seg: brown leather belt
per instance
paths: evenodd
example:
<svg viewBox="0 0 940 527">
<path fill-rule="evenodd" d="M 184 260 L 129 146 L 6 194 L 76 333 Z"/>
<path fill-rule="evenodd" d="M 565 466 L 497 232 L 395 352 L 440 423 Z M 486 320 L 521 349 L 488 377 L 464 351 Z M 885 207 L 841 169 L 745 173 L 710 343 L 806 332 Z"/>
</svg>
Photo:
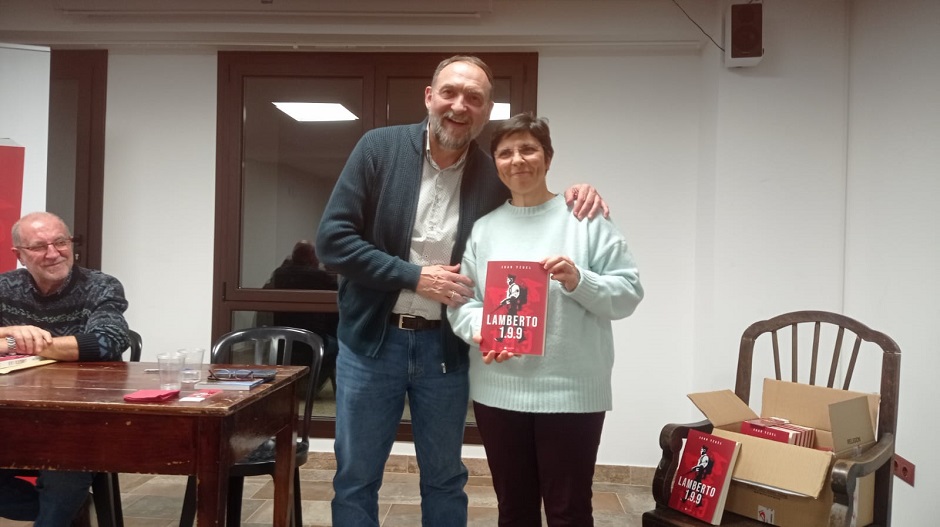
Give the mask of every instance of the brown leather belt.
<svg viewBox="0 0 940 527">
<path fill-rule="evenodd" d="M 405 314 L 400 314 L 392 313 L 390 317 L 389 322 L 400 329 L 411 330 L 427 330 L 439 328 L 441 324 L 441 320 L 430 320 L 422 317 Z"/>
</svg>

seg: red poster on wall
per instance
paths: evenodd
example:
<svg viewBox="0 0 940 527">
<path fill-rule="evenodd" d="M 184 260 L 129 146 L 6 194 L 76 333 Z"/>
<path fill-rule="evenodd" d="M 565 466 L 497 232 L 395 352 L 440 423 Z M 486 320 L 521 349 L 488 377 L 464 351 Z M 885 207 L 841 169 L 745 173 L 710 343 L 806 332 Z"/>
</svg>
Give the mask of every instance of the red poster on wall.
<svg viewBox="0 0 940 527">
<path fill-rule="evenodd" d="M 5 272 L 16 268 L 16 259 L 10 248 L 12 247 L 11 228 L 21 215 L 21 209 L 24 167 L 25 148 L 8 139 L 0 138 L 0 272 Z"/>
</svg>

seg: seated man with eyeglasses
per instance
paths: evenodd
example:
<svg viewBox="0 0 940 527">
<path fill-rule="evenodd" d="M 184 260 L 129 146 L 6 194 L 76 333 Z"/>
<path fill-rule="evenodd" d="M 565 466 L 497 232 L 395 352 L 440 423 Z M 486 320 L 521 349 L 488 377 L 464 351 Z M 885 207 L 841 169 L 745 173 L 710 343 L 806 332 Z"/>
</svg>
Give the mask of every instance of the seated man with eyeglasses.
<svg viewBox="0 0 940 527">
<path fill-rule="evenodd" d="M 0 274 L 0 354 L 38 355 L 62 361 L 118 361 L 129 344 L 128 327 L 123 315 L 128 306 L 122 285 L 117 279 L 98 271 L 75 266 L 71 234 L 62 219 L 52 213 L 36 212 L 22 217 L 12 228 L 13 251 L 24 268 Z M 86 500 L 94 474 L 89 472 L 40 471 L 35 486 L 16 477 L 22 472 L 0 468 L 0 517 L 23 521 L 34 521 L 34 527 L 60 527 L 69 525 Z"/>
</svg>

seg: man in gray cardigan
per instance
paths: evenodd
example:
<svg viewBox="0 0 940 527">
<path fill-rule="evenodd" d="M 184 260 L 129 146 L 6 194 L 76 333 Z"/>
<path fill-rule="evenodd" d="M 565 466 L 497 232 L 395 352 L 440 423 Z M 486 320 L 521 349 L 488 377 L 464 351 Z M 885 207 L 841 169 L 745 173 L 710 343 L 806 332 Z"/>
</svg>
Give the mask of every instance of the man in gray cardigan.
<svg viewBox="0 0 940 527">
<path fill-rule="evenodd" d="M 339 309 L 335 447 L 337 470 L 334 478 L 333 525 L 337 527 L 378 527 L 378 497 L 384 466 L 393 445 L 407 394 L 420 473 L 422 525 L 438 527 L 467 525 L 466 469 L 460 458 L 468 401 L 468 347 L 451 332 L 445 312 L 472 294 L 470 280 L 459 274 L 459 263 L 474 221 L 509 199 L 509 192 L 499 179 L 491 158 L 473 141 L 487 124 L 492 106 L 493 76 L 488 66 L 476 57 L 457 56 L 441 61 L 424 95 L 429 117 L 420 124 L 385 127 L 368 131 L 354 148 L 340 176 L 321 219 L 316 245 L 322 263 L 342 276 L 338 294 Z M 578 185 L 565 192 L 579 218 L 607 208 L 591 186 Z"/>
</svg>

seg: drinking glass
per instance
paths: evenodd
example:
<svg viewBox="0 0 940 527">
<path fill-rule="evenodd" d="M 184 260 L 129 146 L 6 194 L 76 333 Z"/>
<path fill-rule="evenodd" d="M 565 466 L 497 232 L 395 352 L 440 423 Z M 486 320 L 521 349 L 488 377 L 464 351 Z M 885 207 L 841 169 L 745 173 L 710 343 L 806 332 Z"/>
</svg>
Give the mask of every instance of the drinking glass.
<svg viewBox="0 0 940 527">
<path fill-rule="evenodd" d="M 164 390 L 179 390 L 181 387 L 181 372 L 184 360 L 184 356 L 176 351 L 168 353 L 158 354 L 157 359 L 159 368 L 160 384 L 160 388 Z"/>
<path fill-rule="evenodd" d="M 201 372 L 205 350 L 204 348 L 193 348 L 191 349 L 181 349 L 177 351 L 184 357 L 184 362 L 182 367 L 181 380 L 184 383 L 193 383 L 201 381 Z"/>
</svg>

